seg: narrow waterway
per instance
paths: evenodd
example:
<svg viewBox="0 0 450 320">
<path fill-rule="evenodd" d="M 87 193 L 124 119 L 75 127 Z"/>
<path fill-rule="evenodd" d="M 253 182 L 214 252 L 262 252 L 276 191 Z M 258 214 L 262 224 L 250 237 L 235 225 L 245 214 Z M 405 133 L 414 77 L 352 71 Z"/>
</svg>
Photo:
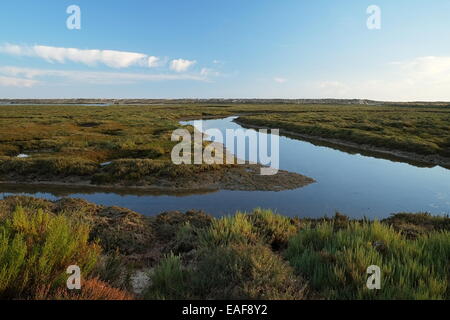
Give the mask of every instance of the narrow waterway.
<svg viewBox="0 0 450 320">
<path fill-rule="evenodd" d="M 211 193 L 187 195 L 183 194 L 131 194 L 89 190 L 36 187 L 19 188 L 0 187 L 0 197 L 15 194 L 25 194 L 52 199 L 56 199 L 62 196 L 81 198 L 100 204 L 122 206 L 149 215 L 171 210 L 201 209 L 216 216 L 233 213 L 238 210 L 248 211 L 256 207 L 271 208 L 284 215 L 307 217 L 331 216 L 337 211 L 353 217 L 383 218 L 398 212 L 429 212 L 435 214 L 450 214 L 450 170 L 437 166 L 433 168 L 421 167 L 402 162 L 384 159 L 352 152 L 347 152 L 333 148 L 286 137 L 280 137 L 280 169 L 299 173 L 314 178 L 317 182 L 301 189 L 276 192 L 219 191 Z M 223 119 L 202 121 L 203 129 L 217 128 L 225 134 L 225 129 L 238 129 L 243 127 L 233 122 L 234 117 Z M 183 122 L 183 124 L 192 124 L 195 122 Z"/>
</svg>

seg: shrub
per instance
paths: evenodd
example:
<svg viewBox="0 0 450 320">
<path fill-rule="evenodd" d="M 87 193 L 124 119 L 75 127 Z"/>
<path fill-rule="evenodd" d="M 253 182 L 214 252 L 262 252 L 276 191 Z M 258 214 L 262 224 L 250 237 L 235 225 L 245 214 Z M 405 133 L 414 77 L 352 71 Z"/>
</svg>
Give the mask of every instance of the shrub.
<svg viewBox="0 0 450 320">
<path fill-rule="evenodd" d="M 445 230 L 450 231 L 450 218 L 447 216 L 433 216 L 428 213 L 418 213 L 414 214 L 408 213 L 400 213 L 392 215 L 388 218 L 383 220 L 382 222 L 393 226 L 395 230 L 400 232 L 404 235 L 408 237 L 413 239 L 420 235 L 428 233 L 435 231 Z"/>
<path fill-rule="evenodd" d="M 198 245 L 198 236 L 199 230 L 193 226 L 188 222 L 179 228 L 179 229 L 171 246 L 172 250 L 178 253 L 182 253 L 189 252 L 195 249 Z"/>
<path fill-rule="evenodd" d="M 42 176 L 47 178 L 57 176 L 89 176 L 94 174 L 99 166 L 95 162 L 88 160 L 73 158 L 56 157 L 58 158 L 24 159 L 19 159 L 13 158 L 4 160 L 0 160 L 0 174 L 4 175 L 15 174 L 25 177 L 32 176 Z"/>
<path fill-rule="evenodd" d="M 28 212 L 18 206 L 15 211 L 0 222 L 0 298 L 33 298 L 39 289 L 42 295 L 42 287 L 48 288 L 49 292 L 64 284 L 67 278 L 66 270 L 69 265 L 76 265 L 80 267 L 84 277 L 88 275 L 95 265 L 100 254 L 99 246 L 88 243 L 89 229 L 87 225 L 72 221 L 62 215 L 55 215 L 39 210 L 35 212 Z"/>
<path fill-rule="evenodd" d="M 207 249 L 200 254 L 198 265 L 191 275 L 192 287 L 197 298 L 204 299 L 301 299 L 305 297 L 305 286 L 294 274 L 292 269 L 282 258 L 271 251 L 268 247 L 261 245 L 254 245 L 237 244 L 228 246 Z"/>
<path fill-rule="evenodd" d="M 286 256 L 299 274 L 303 275 L 309 279 L 312 287 L 324 297 L 331 299 L 448 299 L 448 266 L 450 247 L 450 233 L 446 232 L 432 234 L 413 240 L 408 240 L 392 228 L 378 222 L 350 223 L 347 228 L 336 229 L 332 222 L 324 222 L 313 228 L 307 227 L 301 231 L 290 241 Z M 367 278 L 366 269 L 372 265 L 378 265 L 382 271 L 382 290 L 369 290 L 366 286 Z"/>
<path fill-rule="evenodd" d="M 190 252 L 182 256 L 187 266 L 183 267 L 181 257 L 170 255 L 161 262 L 151 277 L 152 285 L 147 289 L 145 297 L 152 299 L 300 299 L 305 296 L 305 286 L 302 280 L 294 275 L 293 270 L 281 256 L 273 252 L 270 246 L 280 247 L 297 229 L 290 219 L 275 215 L 271 211 L 257 210 L 250 215 L 238 212 L 234 215 L 194 225 L 187 221 L 180 227 L 174 220 L 179 221 L 181 217 L 173 214 L 162 215 L 159 219 L 172 221 L 171 226 L 177 226 L 172 248 L 181 253 Z"/>
<path fill-rule="evenodd" d="M 232 244 L 255 244 L 259 241 L 258 236 L 255 232 L 254 228 L 247 214 L 238 212 L 233 216 L 225 217 L 213 220 L 211 226 L 200 235 L 200 241 L 203 246 L 207 247 L 226 246 Z"/>
<path fill-rule="evenodd" d="M 151 277 L 151 284 L 144 293 L 144 298 L 149 299 L 302 299 L 305 294 L 305 286 L 294 274 L 292 268 L 279 256 L 275 254 L 267 247 L 260 245 L 244 245 L 240 244 L 222 247 L 205 249 L 198 255 L 195 267 L 187 268 L 183 267 L 180 256 L 169 255 L 156 267 Z"/>
<path fill-rule="evenodd" d="M 223 170 L 225 166 L 215 165 L 174 165 L 171 161 L 167 160 L 139 159 L 122 159 L 114 161 L 109 165 L 103 168 L 101 172 L 96 173 L 91 182 L 98 184 L 102 184 L 127 181 L 138 182 L 148 182 L 152 183 L 155 178 L 175 179 L 176 178 L 188 178 L 203 172 Z"/>
<path fill-rule="evenodd" d="M 76 290 L 60 289 L 50 296 L 43 296 L 42 299 L 55 300 L 132 300 L 133 296 L 128 293 L 128 292 L 118 289 L 112 287 L 108 284 L 96 278 L 82 281 L 82 287 L 80 290 Z"/>
<path fill-rule="evenodd" d="M 203 233 L 205 229 L 209 227 L 214 218 L 200 211 L 190 211 L 183 213 L 176 211 L 172 212 L 166 212 L 152 218 L 151 226 L 155 233 L 155 242 L 152 247 L 159 247 L 161 253 L 168 253 L 173 252 L 176 254 L 187 253 L 197 248 L 199 244 L 199 234 Z"/>
<path fill-rule="evenodd" d="M 144 295 L 145 299 L 158 300 L 170 300 L 185 299 L 189 298 L 188 288 L 189 274 L 187 270 L 183 268 L 180 257 L 173 254 L 170 254 L 166 256 L 154 270 L 150 277 L 151 279 L 151 285 L 145 290 Z"/>
<path fill-rule="evenodd" d="M 141 253 L 146 251 L 154 239 L 154 231 L 148 218 L 129 210 L 117 207 L 103 207 L 93 216 L 91 222 L 92 226 L 91 235 L 91 239 L 99 239 L 102 246 L 105 252 L 114 252 L 117 248 L 123 254 Z"/>
<path fill-rule="evenodd" d="M 294 236 L 299 229 L 292 219 L 274 213 L 270 210 L 265 210 L 257 208 L 251 214 L 247 214 L 238 212 L 232 216 L 214 220 L 210 228 L 205 231 L 201 236 L 201 241 L 204 246 L 224 246 L 232 244 L 254 244 L 261 243 L 270 245 L 273 249 L 278 250 L 286 247 L 290 237 Z"/>
<path fill-rule="evenodd" d="M 93 272 L 92 276 L 101 281 L 103 281 L 116 288 L 127 289 L 131 288 L 131 277 L 133 273 L 132 267 L 127 262 L 122 254 L 121 255 L 118 249 L 116 251 L 102 256 L 102 258 L 96 266 Z"/>
<path fill-rule="evenodd" d="M 259 208 L 253 211 L 253 213 L 248 217 L 253 224 L 259 236 L 264 242 L 269 244 L 273 249 L 277 250 L 286 248 L 290 238 L 296 234 L 298 230 L 298 226 L 289 218 L 281 215 L 275 214 L 270 210 L 264 210 Z"/>
<path fill-rule="evenodd" d="M 179 211 L 166 212 L 154 217 L 152 225 L 156 232 L 158 237 L 161 241 L 168 242 L 175 238 L 179 232 L 180 228 L 184 227 L 188 223 L 193 229 L 203 229 L 209 227 L 214 219 L 210 216 L 201 211 L 192 210 L 185 213 L 177 212 Z"/>
</svg>

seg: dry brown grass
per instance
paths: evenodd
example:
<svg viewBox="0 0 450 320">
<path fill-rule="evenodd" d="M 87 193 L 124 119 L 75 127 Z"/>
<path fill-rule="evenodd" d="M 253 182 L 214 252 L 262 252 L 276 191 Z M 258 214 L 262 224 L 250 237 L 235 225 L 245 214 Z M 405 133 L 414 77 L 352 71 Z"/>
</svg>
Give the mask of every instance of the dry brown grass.
<svg viewBox="0 0 450 320">
<path fill-rule="evenodd" d="M 112 287 L 106 283 L 96 278 L 92 279 L 89 279 L 83 282 L 82 283 L 82 288 L 78 290 L 58 289 L 54 294 L 47 296 L 40 297 L 44 300 L 133 300 L 134 298 L 131 294 L 123 290 Z"/>
</svg>

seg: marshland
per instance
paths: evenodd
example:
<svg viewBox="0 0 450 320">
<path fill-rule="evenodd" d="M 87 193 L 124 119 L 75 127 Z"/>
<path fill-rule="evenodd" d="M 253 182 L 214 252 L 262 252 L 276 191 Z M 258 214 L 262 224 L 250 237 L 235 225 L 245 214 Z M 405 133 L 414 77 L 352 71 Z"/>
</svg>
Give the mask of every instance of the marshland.
<svg viewBox="0 0 450 320">
<path fill-rule="evenodd" d="M 377 105 L 302 103 L 223 103 L 204 102 L 114 105 L 0 105 L 0 172 L 2 199 L 0 203 L 0 260 L 3 266 L 0 276 L 0 297 L 8 299 L 397 299 L 449 299 L 450 209 L 450 111 L 447 105 L 425 104 L 412 105 L 386 104 Z M 194 129 L 192 120 L 204 119 L 205 128 L 280 128 L 280 173 L 272 177 L 258 176 L 258 164 L 236 165 L 174 165 L 169 157 L 176 142 L 171 140 L 172 131 L 181 128 Z M 65 267 L 75 261 L 81 267 L 86 285 L 79 293 L 64 290 Z M 366 288 L 366 268 L 377 264 L 383 269 L 382 290 L 372 291 Z M 37 269 L 29 269 L 30 262 L 37 262 Z"/>
</svg>

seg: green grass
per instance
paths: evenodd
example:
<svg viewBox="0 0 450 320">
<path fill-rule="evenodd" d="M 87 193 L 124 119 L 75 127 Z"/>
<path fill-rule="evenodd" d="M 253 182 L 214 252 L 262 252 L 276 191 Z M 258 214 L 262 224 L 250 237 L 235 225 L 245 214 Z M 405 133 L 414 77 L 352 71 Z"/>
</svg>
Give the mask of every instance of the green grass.
<svg viewBox="0 0 450 320">
<path fill-rule="evenodd" d="M 185 242 L 187 238 L 192 245 L 192 251 L 180 256 L 170 255 L 163 259 L 155 269 L 151 279 L 152 284 L 146 289 L 145 297 L 153 299 L 299 299 L 305 298 L 305 282 L 294 274 L 293 270 L 280 254 L 272 250 L 273 239 L 281 238 L 286 228 L 292 232 L 293 225 L 289 224 L 289 219 L 265 210 L 258 209 L 252 214 L 237 213 L 231 216 L 213 220 L 208 226 L 195 227 L 190 224 L 186 224 L 178 231 L 183 235 L 175 237 L 175 241 Z"/>
<path fill-rule="evenodd" d="M 71 199 L 51 201 L 27 197 L 9 197 L 0 201 L 0 298 L 55 298 L 68 299 L 80 297 L 128 297 L 125 291 L 116 292 L 114 288 L 130 289 L 128 281 L 133 270 L 152 269 L 150 276 L 151 280 L 142 297 L 149 299 L 399 299 L 449 299 L 450 217 L 436 217 L 426 214 L 397 214 L 380 222 L 356 221 L 339 214 L 332 219 L 302 219 L 285 217 L 264 209 L 257 209 L 248 213 L 239 213 L 221 218 L 214 218 L 202 212 L 167 212 L 150 218 L 123 208 L 98 206 L 83 200 Z M 86 292 L 74 295 L 59 291 L 67 278 L 65 271 L 70 264 L 78 264 L 91 287 Z M 378 265 L 383 273 L 381 290 L 369 291 L 366 286 L 368 276 L 366 270 L 369 265 Z"/>
<path fill-rule="evenodd" d="M 448 231 L 430 233 L 413 240 L 407 239 L 391 227 L 378 222 L 350 223 L 347 228 L 341 228 L 337 230 L 332 222 L 325 222 L 313 227 L 307 227 L 292 238 L 287 249 L 286 256 L 298 273 L 304 275 L 310 282 L 311 287 L 324 297 L 328 299 L 449 299 L 449 283 L 450 235 Z M 367 278 L 366 269 L 372 265 L 380 266 L 382 273 L 381 290 L 369 290 L 366 286 Z"/>
<path fill-rule="evenodd" d="M 0 178 L 44 179 L 49 177 L 58 180 L 68 177 L 94 177 L 93 183 L 105 184 L 124 180 L 137 183 L 145 175 L 150 174 L 154 180 L 162 173 L 174 180 L 183 173 L 183 166 L 178 170 L 170 165 L 170 153 L 176 143 L 171 141 L 171 132 L 180 127 L 179 121 L 186 118 L 193 119 L 212 117 L 222 117 L 245 113 L 239 120 L 248 124 L 278 128 L 319 137 L 332 138 L 390 149 L 407 151 L 427 155 L 439 155 L 450 158 L 450 108 L 442 107 L 415 106 L 299 105 L 250 105 L 226 105 L 182 104 L 158 106 L 110 106 L 106 107 L 86 106 L 3 106 L 0 110 Z M 16 159 L 19 153 L 30 154 L 30 159 Z M 100 167 L 100 163 L 114 161 L 110 167 Z M 195 170 L 187 168 L 188 174 L 195 174 Z M 114 173 L 118 167 L 122 169 L 121 174 Z M 225 169 L 211 167 L 212 171 Z"/>
<path fill-rule="evenodd" d="M 258 233 L 258 237 L 261 238 L 275 250 L 280 250 L 286 247 L 290 238 L 298 232 L 299 225 L 296 221 L 287 217 L 273 213 L 273 211 L 256 208 L 249 217 Z"/>
<path fill-rule="evenodd" d="M 188 178 L 203 172 L 209 172 L 220 171 L 224 169 L 224 166 L 216 165 L 184 165 L 182 166 L 176 165 L 169 161 L 146 159 L 123 159 L 115 161 L 110 165 L 94 174 L 92 181 L 94 184 L 127 183 L 127 182 L 132 184 L 138 182 L 155 183 L 161 178 L 165 179 Z"/>
<path fill-rule="evenodd" d="M 450 231 L 450 219 L 448 219 L 448 216 L 433 216 L 428 213 L 419 213 L 415 214 L 405 213 L 398 213 L 388 218 L 383 220 L 384 223 L 391 225 L 398 231 L 409 238 L 414 239 L 418 236 L 429 233 L 432 231 Z"/>
<path fill-rule="evenodd" d="M 305 289 L 306 285 L 302 278 L 297 277 L 287 262 L 279 255 L 275 253 L 267 246 L 263 244 L 249 245 L 237 244 L 213 248 L 209 247 L 200 253 L 196 267 L 192 272 L 190 288 L 196 297 L 203 299 L 234 299 L 293 300 L 299 300 L 305 298 Z"/>
<path fill-rule="evenodd" d="M 78 265 L 86 278 L 97 263 L 100 253 L 100 249 L 97 245 L 88 243 L 90 229 L 86 224 L 76 222 L 62 215 L 55 215 L 38 210 L 37 212 L 25 210 L 18 206 L 10 216 L 0 220 L 0 298 L 35 298 L 62 287 L 67 279 L 66 268 L 71 265 Z"/>
<path fill-rule="evenodd" d="M 146 299 L 153 300 L 177 300 L 185 298 L 186 299 L 189 295 L 188 280 L 189 274 L 182 265 L 180 257 L 173 254 L 169 254 L 163 258 L 159 265 L 154 269 L 151 278 L 152 283 L 150 287 L 146 289 L 144 295 Z"/>
<path fill-rule="evenodd" d="M 304 106 L 290 112 L 281 111 L 240 117 L 239 121 L 245 124 L 267 127 L 284 129 L 291 132 L 313 136 L 335 139 L 394 150 L 406 151 L 426 155 L 439 155 L 450 158 L 450 108 L 416 107 L 382 106 L 318 106 L 312 107 Z"/>
<path fill-rule="evenodd" d="M 124 181 L 139 183 L 143 176 L 152 175 L 154 179 L 161 174 L 171 178 L 197 170 L 224 169 L 206 165 L 200 169 L 194 168 L 184 170 L 171 165 L 170 157 L 172 148 L 177 143 L 171 141 L 171 133 L 180 127 L 178 121 L 182 118 L 201 118 L 209 108 L 178 106 L 112 106 L 108 107 L 64 106 L 5 106 L 0 109 L 0 179 L 49 179 L 58 181 L 68 177 L 83 177 L 89 180 L 92 176 L 94 183 L 104 184 Z M 210 108 L 215 114 L 228 114 L 219 108 Z M 30 158 L 24 159 L 15 158 L 20 153 L 30 154 Z M 100 163 L 113 161 L 111 167 L 102 167 Z M 117 168 L 122 169 L 118 173 Z"/>
<path fill-rule="evenodd" d="M 52 177 L 77 176 L 81 177 L 85 176 L 89 176 L 96 173 L 98 166 L 94 161 L 77 158 L 57 157 L 52 158 L 24 159 L 17 159 L 11 158 L 0 160 L 0 175 L 7 175 L 11 173 L 15 173 L 29 177 L 33 176 L 38 177 Z"/>
<path fill-rule="evenodd" d="M 200 240 L 203 246 L 208 247 L 208 246 L 213 247 L 226 246 L 234 244 L 256 244 L 259 240 L 252 224 L 245 213 L 238 212 L 235 215 L 213 220 L 211 227 L 200 235 Z"/>
</svg>

